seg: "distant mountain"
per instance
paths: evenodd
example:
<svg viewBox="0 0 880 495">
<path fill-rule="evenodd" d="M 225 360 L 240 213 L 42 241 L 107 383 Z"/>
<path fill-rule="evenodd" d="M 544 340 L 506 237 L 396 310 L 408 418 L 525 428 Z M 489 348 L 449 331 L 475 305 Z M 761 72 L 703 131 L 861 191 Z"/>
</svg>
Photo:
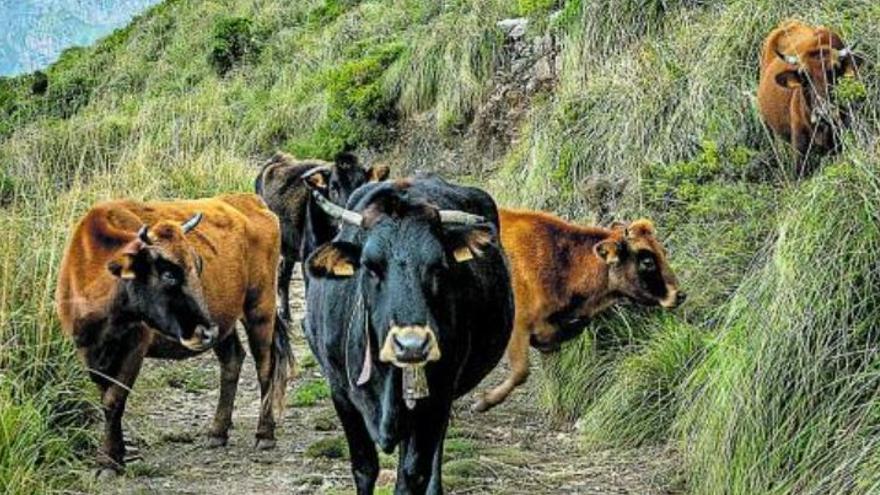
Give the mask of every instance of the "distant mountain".
<svg viewBox="0 0 880 495">
<path fill-rule="evenodd" d="M 12 75 L 37 70 L 53 62 L 64 49 L 73 46 L 89 45 L 101 37 L 126 24 L 132 18 L 160 0 L 0 0 L 0 75 Z"/>
</svg>

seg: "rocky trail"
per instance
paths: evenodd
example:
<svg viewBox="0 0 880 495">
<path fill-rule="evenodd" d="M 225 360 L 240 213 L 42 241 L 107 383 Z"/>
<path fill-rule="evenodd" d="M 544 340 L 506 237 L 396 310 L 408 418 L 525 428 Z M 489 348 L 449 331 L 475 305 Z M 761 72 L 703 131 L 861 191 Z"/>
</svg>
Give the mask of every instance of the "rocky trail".
<svg viewBox="0 0 880 495">
<path fill-rule="evenodd" d="M 127 437 L 139 450 L 124 476 L 95 486 L 99 493 L 116 494 L 354 494 L 344 436 L 327 395 L 327 388 L 298 328 L 293 337 L 299 374 L 288 390 L 288 406 L 278 430 L 278 448 L 265 452 L 253 449 L 259 402 L 258 389 L 250 355 L 243 369 L 228 447 L 208 450 L 204 433 L 212 418 L 218 395 L 219 369 L 211 352 L 185 362 L 147 361 L 130 399 L 124 425 Z M 503 364 L 471 395 L 457 402 L 445 448 L 444 485 L 449 494 L 659 494 L 676 493 L 675 456 L 661 447 L 635 450 L 584 451 L 579 447 L 578 433 L 572 426 L 549 418 L 539 407 L 540 384 L 534 374 L 530 382 L 515 392 L 506 403 L 482 415 L 469 410 L 477 392 L 501 381 L 505 371 Z M 397 455 L 380 455 L 382 469 L 376 493 L 393 493 Z M 293 301 L 295 318 L 302 317 L 303 303 L 301 296 Z M 291 294 L 302 295 L 302 281 L 296 281 Z"/>
</svg>

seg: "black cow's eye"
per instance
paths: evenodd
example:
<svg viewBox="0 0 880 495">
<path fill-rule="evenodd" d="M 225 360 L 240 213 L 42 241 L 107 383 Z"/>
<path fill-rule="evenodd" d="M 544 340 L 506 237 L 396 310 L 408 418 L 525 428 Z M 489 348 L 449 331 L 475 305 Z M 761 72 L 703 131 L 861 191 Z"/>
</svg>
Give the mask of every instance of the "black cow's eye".
<svg viewBox="0 0 880 495">
<path fill-rule="evenodd" d="M 380 281 L 383 277 L 384 273 L 384 268 L 381 263 L 379 263 L 372 261 L 368 261 L 363 263 L 367 270 L 367 272 L 372 280 L 376 281 Z"/>
<path fill-rule="evenodd" d="M 161 272 L 160 277 L 162 282 L 167 285 L 171 286 L 175 286 L 179 283 L 179 279 L 177 275 L 168 269 L 167 271 Z"/>
<path fill-rule="evenodd" d="M 650 272 L 656 270 L 656 264 L 655 260 L 651 257 L 644 257 L 639 260 L 639 265 L 638 267 L 640 271 L 645 272 Z"/>
</svg>

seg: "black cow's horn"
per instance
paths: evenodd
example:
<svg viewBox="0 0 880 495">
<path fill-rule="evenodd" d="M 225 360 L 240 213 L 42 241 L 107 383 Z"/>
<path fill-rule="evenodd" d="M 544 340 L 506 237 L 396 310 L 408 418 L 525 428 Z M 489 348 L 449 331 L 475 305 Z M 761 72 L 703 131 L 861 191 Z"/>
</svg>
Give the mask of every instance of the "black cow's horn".
<svg viewBox="0 0 880 495">
<path fill-rule="evenodd" d="M 346 223 L 361 227 L 363 224 L 363 216 L 358 213 L 348 210 L 333 203 L 317 191 L 313 191 L 313 197 L 320 208 L 328 215 L 332 218 L 338 219 Z"/>
<path fill-rule="evenodd" d="M 485 218 L 481 216 L 472 214 L 458 210 L 440 210 L 439 213 L 441 223 L 446 224 L 457 224 L 472 225 L 485 222 Z"/>
<path fill-rule="evenodd" d="M 184 234 L 188 233 L 192 230 L 202 221 L 203 215 L 200 211 L 192 217 L 181 225 L 182 230 Z"/>
<path fill-rule="evenodd" d="M 798 57 L 795 55 L 786 55 L 782 53 L 777 49 L 775 49 L 777 56 L 787 63 L 793 65 L 797 65 L 799 61 Z"/>
<path fill-rule="evenodd" d="M 151 245 L 152 243 L 148 235 L 148 231 L 149 229 L 148 225 L 144 224 L 137 233 L 137 237 L 146 245 Z"/>
<path fill-rule="evenodd" d="M 313 175 L 317 173 L 324 172 L 331 172 L 330 166 L 322 165 L 324 166 L 318 166 L 307 171 L 300 177 L 303 179 L 307 179 Z"/>
</svg>

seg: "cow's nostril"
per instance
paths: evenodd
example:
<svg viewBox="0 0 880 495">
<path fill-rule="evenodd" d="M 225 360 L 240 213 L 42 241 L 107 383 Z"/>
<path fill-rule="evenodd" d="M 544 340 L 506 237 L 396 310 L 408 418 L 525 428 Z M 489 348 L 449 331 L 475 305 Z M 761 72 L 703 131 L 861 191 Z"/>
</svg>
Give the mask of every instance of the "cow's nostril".
<svg viewBox="0 0 880 495">
<path fill-rule="evenodd" d="M 404 362 L 416 362 L 425 360 L 430 350 L 430 339 L 424 336 L 412 333 L 406 334 L 396 334 L 392 337 L 394 346 L 394 350 L 397 360 Z"/>
<path fill-rule="evenodd" d="M 687 298 L 687 293 L 680 290 L 677 294 L 677 303 L 680 304 L 684 302 Z"/>
</svg>

